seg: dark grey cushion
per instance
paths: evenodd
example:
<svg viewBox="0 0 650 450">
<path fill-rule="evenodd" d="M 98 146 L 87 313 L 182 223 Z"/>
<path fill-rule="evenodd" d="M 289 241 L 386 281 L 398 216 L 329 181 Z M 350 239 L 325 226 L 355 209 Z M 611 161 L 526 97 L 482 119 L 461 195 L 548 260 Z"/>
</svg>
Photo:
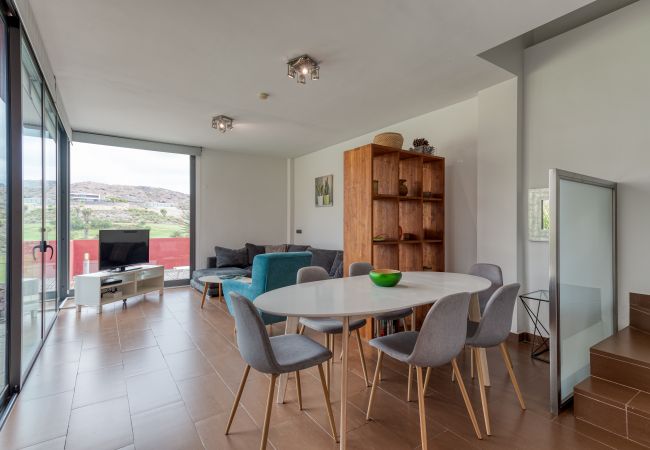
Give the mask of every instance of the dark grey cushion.
<svg viewBox="0 0 650 450">
<path fill-rule="evenodd" d="M 338 252 L 337 250 L 333 250 L 319 249 L 310 247 L 306 250 L 312 253 L 311 266 L 318 266 L 323 268 L 329 273 L 332 267 L 334 261 Z"/>
<path fill-rule="evenodd" d="M 338 251 L 333 262 L 330 271 L 329 269 L 329 274 L 330 278 L 341 278 L 343 275 L 343 252 Z"/>
<path fill-rule="evenodd" d="M 343 327 L 341 320 L 330 318 L 301 318 L 299 323 L 306 327 L 319 332 L 329 334 L 338 334 L 342 333 Z M 364 326 L 366 322 L 365 318 L 356 320 L 350 321 L 349 326 L 350 330 L 355 330 Z"/>
<path fill-rule="evenodd" d="M 230 267 L 245 267 L 249 265 L 248 260 L 248 253 L 246 248 L 236 249 L 231 249 L 215 246 L 215 252 L 217 260 L 216 265 L 217 268 Z"/>
<path fill-rule="evenodd" d="M 254 257 L 258 255 L 259 254 L 264 254 L 265 252 L 265 246 L 263 245 L 257 245 L 250 243 L 246 243 L 245 246 L 247 250 L 248 258 L 248 265 L 252 265 Z"/>
<path fill-rule="evenodd" d="M 210 256 L 208 257 L 207 258 L 207 268 L 216 268 L 216 256 Z"/>
<path fill-rule="evenodd" d="M 300 252 L 307 251 L 309 247 L 308 245 L 302 245 L 288 244 L 287 248 L 287 252 Z"/>
</svg>

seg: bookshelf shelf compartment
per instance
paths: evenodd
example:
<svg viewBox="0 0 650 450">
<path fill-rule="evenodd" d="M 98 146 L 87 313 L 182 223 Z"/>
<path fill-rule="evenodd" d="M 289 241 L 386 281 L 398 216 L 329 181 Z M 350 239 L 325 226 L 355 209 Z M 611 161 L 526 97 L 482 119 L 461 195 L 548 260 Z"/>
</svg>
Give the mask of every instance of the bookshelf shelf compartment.
<svg viewBox="0 0 650 450">
<path fill-rule="evenodd" d="M 344 268 L 346 275 L 351 262 L 368 261 L 376 268 L 415 271 L 429 270 L 444 271 L 444 198 L 445 162 L 444 158 L 370 144 L 344 152 Z M 428 308 L 419 306 L 416 310 L 416 322 L 421 323 Z M 373 337 L 373 326 L 371 321 L 362 331 L 364 338 L 369 339 Z M 400 178 L 409 190 L 406 196 L 399 195 Z M 400 227 L 402 232 L 411 234 L 414 239 L 400 240 Z M 384 236 L 384 241 L 373 241 L 376 236 Z"/>
</svg>

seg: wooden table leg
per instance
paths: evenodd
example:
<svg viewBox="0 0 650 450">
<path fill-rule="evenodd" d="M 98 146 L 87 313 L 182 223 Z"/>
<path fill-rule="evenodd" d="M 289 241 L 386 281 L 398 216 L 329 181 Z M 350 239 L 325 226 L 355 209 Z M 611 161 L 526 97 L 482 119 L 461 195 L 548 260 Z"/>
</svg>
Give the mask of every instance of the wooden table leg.
<svg viewBox="0 0 650 450">
<path fill-rule="evenodd" d="M 205 282 L 207 283 L 204 283 L 203 295 L 202 296 L 201 309 L 202 307 L 203 309 L 206 298 L 209 287 L 209 283 Z"/>
<path fill-rule="evenodd" d="M 286 390 L 288 382 L 288 374 L 280 374 L 279 379 L 276 403 L 283 404 L 286 393 Z M 286 323 L 285 334 L 296 334 L 299 321 L 299 317 L 295 317 L 287 317 Z"/>
<path fill-rule="evenodd" d="M 475 364 L 480 364 L 482 368 L 483 375 L 484 381 L 484 386 L 491 386 L 490 380 L 488 364 L 486 356 L 486 352 L 484 348 L 479 348 L 477 353 L 479 361 L 475 361 Z M 481 318 L 480 306 L 477 292 L 471 296 L 469 312 L 469 317 L 471 321 L 479 322 Z"/>
<path fill-rule="evenodd" d="M 344 338 L 342 341 L 343 357 L 341 371 L 341 382 L 340 427 L 340 450 L 346 449 L 347 439 L 347 414 L 348 374 L 348 355 L 349 339 Z M 342 317 L 343 329 L 342 337 L 348 336 L 349 332 L 349 317 Z"/>
</svg>

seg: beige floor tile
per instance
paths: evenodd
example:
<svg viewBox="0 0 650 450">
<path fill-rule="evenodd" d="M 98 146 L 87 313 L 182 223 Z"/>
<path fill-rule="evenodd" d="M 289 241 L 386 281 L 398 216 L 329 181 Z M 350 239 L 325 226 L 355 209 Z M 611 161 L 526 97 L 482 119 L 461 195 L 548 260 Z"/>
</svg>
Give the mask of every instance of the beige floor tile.
<svg viewBox="0 0 650 450">
<path fill-rule="evenodd" d="M 117 399 L 110 400 L 75 409 L 71 413 L 69 428 L 66 443 L 66 450 L 83 450 L 87 449 L 100 450 L 113 450 L 130 444 L 134 441 L 131 425 L 131 419 L 128 401 L 125 396 Z"/>
<path fill-rule="evenodd" d="M 230 411 L 234 397 L 233 393 L 228 389 L 219 376 L 215 373 L 188 379 L 183 381 L 177 382 L 179 390 L 188 411 L 193 421 L 198 421 L 209 417 L 215 415 Z"/>
<path fill-rule="evenodd" d="M 83 406 L 116 398 L 126 396 L 126 384 L 122 364 L 93 371 L 85 372 L 78 374 L 73 403 L 73 408 L 77 408 Z"/>
<path fill-rule="evenodd" d="M 229 413 L 220 414 L 203 420 L 196 423 L 196 428 L 206 449 L 211 450 L 231 449 L 234 450 L 246 450 L 259 448 L 261 440 L 262 430 L 258 428 L 251 418 L 247 415 L 245 410 L 240 409 L 237 414 L 230 431 L 229 436 L 224 434 L 225 429 L 229 415 Z"/>
<path fill-rule="evenodd" d="M 157 346 L 157 342 L 151 330 L 141 330 L 137 331 L 132 331 L 121 333 L 119 336 L 120 346 L 123 352 L 144 348 Z"/>
<path fill-rule="evenodd" d="M 52 366 L 49 370 L 41 369 L 30 375 L 21 393 L 21 399 L 24 400 L 47 396 L 73 390 L 75 387 L 76 378 L 79 364 L 75 362 L 70 363 L 65 363 Z"/>
<path fill-rule="evenodd" d="M 168 334 L 160 335 L 156 337 L 157 342 L 160 349 L 163 354 L 166 355 L 183 351 L 191 350 L 196 348 L 191 338 L 184 332 L 176 332 Z"/>
<path fill-rule="evenodd" d="M 22 450 L 64 450 L 65 446 L 66 438 L 65 436 L 58 438 L 23 448 Z"/>
<path fill-rule="evenodd" d="M 161 407 L 182 400 L 177 387 L 169 371 L 165 369 L 159 371 L 142 374 L 127 378 L 127 391 L 132 414 L 137 414 L 152 409 Z"/>
<path fill-rule="evenodd" d="M 20 398 L 0 433 L 0 448 L 4 450 L 17 449 L 54 439 L 66 435 L 73 394 L 71 391 L 65 393 L 24 401 Z"/>
<path fill-rule="evenodd" d="M 79 365 L 79 372 L 95 370 L 123 363 L 122 362 L 122 354 L 118 342 L 114 345 L 99 347 L 95 347 L 82 350 Z"/>
<path fill-rule="evenodd" d="M 135 442 L 135 447 L 139 450 L 158 450 L 163 449 L 186 450 L 195 450 L 203 448 L 199 435 L 182 402 L 138 414 L 132 417 Z"/>
<path fill-rule="evenodd" d="M 167 366 L 164 358 L 158 347 L 152 347 L 148 348 L 140 349 L 123 353 L 124 368 L 125 376 L 128 377 L 135 375 L 154 371 L 167 368 Z"/>
<path fill-rule="evenodd" d="M 187 351 L 170 354 L 165 356 L 166 361 L 174 379 L 178 381 L 203 375 L 214 372 L 211 366 L 205 357 L 197 350 L 189 350 Z"/>
</svg>

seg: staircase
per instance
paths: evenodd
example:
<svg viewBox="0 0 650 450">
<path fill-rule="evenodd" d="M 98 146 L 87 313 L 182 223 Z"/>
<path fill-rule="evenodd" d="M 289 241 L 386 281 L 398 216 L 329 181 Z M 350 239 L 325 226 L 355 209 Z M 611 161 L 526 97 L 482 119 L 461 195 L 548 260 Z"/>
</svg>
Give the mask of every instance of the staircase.
<svg viewBox="0 0 650 450">
<path fill-rule="evenodd" d="M 599 427 L 624 438 L 650 448 L 650 295 L 630 294 L 630 326 L 590 348 L 591 376 L 574 387 L 574 414 L 577 419 Z"/>
</svg>

